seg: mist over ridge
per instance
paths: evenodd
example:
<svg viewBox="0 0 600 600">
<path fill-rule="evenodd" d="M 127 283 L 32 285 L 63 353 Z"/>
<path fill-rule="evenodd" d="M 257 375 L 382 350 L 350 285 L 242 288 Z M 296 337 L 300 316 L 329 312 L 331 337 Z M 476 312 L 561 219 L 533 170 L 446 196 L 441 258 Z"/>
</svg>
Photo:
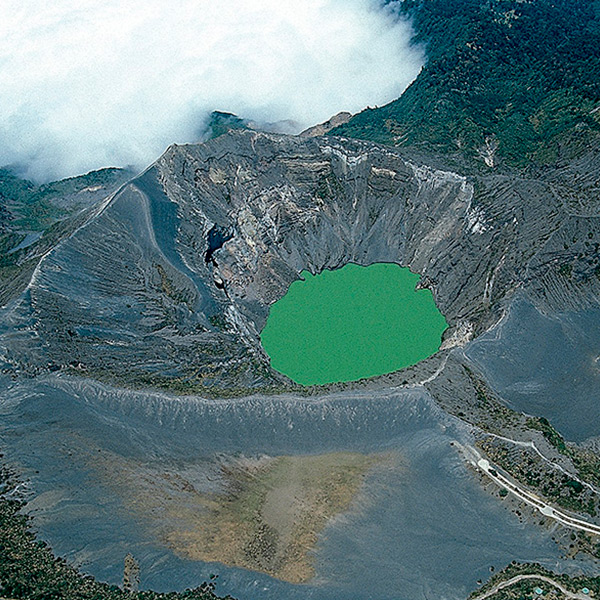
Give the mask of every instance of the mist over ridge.
<svg viewBox="0 0 600 600">
<path fill-rule="evenodd" d="M 397 97 L 417 75 L 424 58 L 418 49 L 410 47 L 411 25 L 398 19 L 392 4 L 383 9 L 377 0 L 308 0 L 293 4 L 269 0 L 248 3 L 241 0 L 228 0 L 218 3 L 187 0 L 134 0 L 125 4 L 112 0 L 63 0 L 42 6 L 34 0 L 8 0 L 4 7 L 0 35 L 0 165 L 11 165 L 28 177 L 41 181 L 65 177 L 106 166 L 144 166 L 156 158 L 169 144 L 197 141 L 211 110 L 227 110 L 258 122 L 293 121 L 297 132 L 342 110 L 357 111 L 365 106 L 383 104 Z"/>
</svg>

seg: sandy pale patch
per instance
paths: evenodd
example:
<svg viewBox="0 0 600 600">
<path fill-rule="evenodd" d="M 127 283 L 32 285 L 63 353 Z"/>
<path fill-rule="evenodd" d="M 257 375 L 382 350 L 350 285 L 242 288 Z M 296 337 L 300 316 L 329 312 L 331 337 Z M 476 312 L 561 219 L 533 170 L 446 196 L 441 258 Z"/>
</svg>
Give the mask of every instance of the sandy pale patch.
<svg viewBox="0 0 600 600">
<path fill-rule="evenodd" d="M 102 469 L 110 478 L 110 483 L 131 510 L 154 531 L 158 538 L 177 554 L 190 559 L 221 563 L 262 572 L 292 583 L 306 582 L 314 576 L 313 551 L 319 534 L 333 518 L 349 510 L 369 471 L 374 467 L 390 460 L 390 455 L 341 452 L 318 455 L 286 456 L 251 458 L 222 458 L 216 461 L 182 467 L 174 465 L 136 464 L 112 456 Z M 95 467 L 101 467 L 99 457 L 94 456 Z"/>
<path fill-rule="evenodd" d="M 263 572 L 290 582 L 298 583 L 308 581 L 314 574 L 310 551 L 314 548 L 318 535 L 332 517 L 347 510 L 364 480 L 366 472 L 382 458 L 351 453 L 333 453 L 314 456 L 285 456 L 268 459 L 258 466 L 247 462 L 226 470 L 226 493 L 212 495 L 208 510 L 191 515 L 185 528 L 179 527 L 169 532 L 166 538 L 171 549 L 188 558 L 213 561 Z"/>
</svg>

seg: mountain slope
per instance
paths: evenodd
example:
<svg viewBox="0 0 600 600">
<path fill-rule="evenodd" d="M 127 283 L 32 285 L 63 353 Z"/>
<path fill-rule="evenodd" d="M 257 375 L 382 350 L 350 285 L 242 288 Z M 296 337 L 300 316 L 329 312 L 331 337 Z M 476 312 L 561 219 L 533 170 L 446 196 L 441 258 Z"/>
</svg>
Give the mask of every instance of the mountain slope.
<svg viewBox="0 0 600 600">
<path fill-rule="evenodd" d="M 132 176 L 127 170 L 111 168 L 93 172 L 80 176 L 41 185 L 22 179 L 5 169 L 0 169 L 0 306 L 19 294 L 27 284 L 35 268 L 42 256 L 89 218 L 98 204 Z"/>
<path fill-rule="evenodd" d="M 331 134 L 362 138 L 400 146 L 417 146 L 455 156 L 458 161 L 481 166 L 528 169 L 583 155 L 593 147 L 598 154 L 600 131 L 600 2 L 588 0 L 426 0 L 404 0 L 401 11 L 411 18 L 415 31 L 414 43 L 425 44 L 429 61 L 418 77 L 400 98 L 381 108 L 366 109 L 347 123 L 333 130 Z"/>
</svg>

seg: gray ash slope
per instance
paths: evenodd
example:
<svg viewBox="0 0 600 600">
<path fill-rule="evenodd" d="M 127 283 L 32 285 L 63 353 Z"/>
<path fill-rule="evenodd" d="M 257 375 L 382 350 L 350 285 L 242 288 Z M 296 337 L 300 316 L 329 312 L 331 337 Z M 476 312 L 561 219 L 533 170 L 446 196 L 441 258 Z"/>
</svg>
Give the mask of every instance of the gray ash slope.
<svg viewBox="0 0 600 600">
<path fill-rule="evenodd" d="M 63 180 L 40 185 L 20 178 L 8 170 L 0 168 L 0 305 L 4 305 L 22 293 L 42 257 L 55 246 L 85 223 L 102 206 L 102 202 L 132 177 L 132 173 L 122 169 L 108 168 Z"/>
<path fill-rule="evenodd" d="M 523 289 L 536 305 L 548 311 L 584 307 L 600 298 L 599 260 L 600 214 L 595 185 L 600 168 L 597 154 L 590 153 L 584 166 L 572 163 L 545 176 L 526 178 L 493 173 L 467 177 L 411 160 L 406 152 L 344 138 L 302 138 L 237 129 L 201 145 L 171 146 L 153 166 L 123 187 L 96 216 L 47 255 L 38 266 L 24 297 L 12 312 L 5 359 L 9 370 L 32 373 L 52 369 L 80 370 L 92 376 L 119 382 L 186 390 L 283 387 L 291 383 L 271 369 L 258 339 L 271 303 L 281 297 L 303 269 L 317 272 L 353 263 L 396 262 L 420 274 L 449 323 L 445 345 L 450 346 L 485 331 L 499 319 L 517 289 Z"/>
</svg>

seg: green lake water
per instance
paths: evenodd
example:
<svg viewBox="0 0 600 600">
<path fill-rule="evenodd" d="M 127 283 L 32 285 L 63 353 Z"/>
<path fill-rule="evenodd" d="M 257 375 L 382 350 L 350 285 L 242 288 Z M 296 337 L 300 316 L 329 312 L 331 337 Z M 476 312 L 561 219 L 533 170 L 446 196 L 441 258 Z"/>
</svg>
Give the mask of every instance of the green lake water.
<svg viewBox="0 0 600 600">
<path fill-rule="evenodd" d="M 436 352 L 441 344 L 441 335 L 448 325 L 439 311 L 429 290 L 414 290 L 420 276 L 395 264 L 379 263 L 366 267 L 350 264 L 333 271 L 325 271 L 315 276 L 306 271 L 302 273 L 303 280 L 293 282 L 285 296 L 271 306 L 267 323 L 261 334 L 262 345 L 271 359 L 272 367 L 300 384 L 309 385 L 348 381 L 389 373 L 416 363 Z"/>
</svg>

